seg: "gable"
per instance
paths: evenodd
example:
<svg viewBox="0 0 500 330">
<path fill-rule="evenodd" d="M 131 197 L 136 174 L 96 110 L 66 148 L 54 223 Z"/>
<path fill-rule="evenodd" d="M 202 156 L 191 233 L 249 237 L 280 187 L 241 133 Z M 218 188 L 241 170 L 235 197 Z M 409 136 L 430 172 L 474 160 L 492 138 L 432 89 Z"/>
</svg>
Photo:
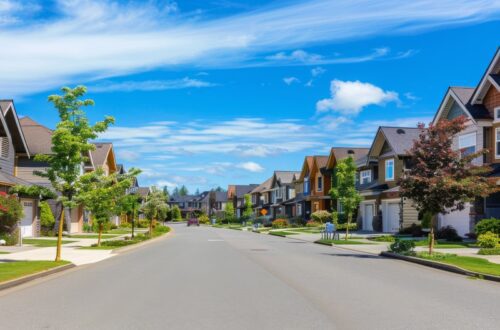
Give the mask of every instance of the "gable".
<svg viewBox="0 0 500 330">
<path fill-rule="evenodd" d="M 468 113 L 467 115 L 460 105 L 453 101 L 452 103 L 453 103 L 449 109 L 446 116 L 446 119 L 451 120 L 457 118 L 461 116 L 465 116 L 468 117 Z"/>
</svg>

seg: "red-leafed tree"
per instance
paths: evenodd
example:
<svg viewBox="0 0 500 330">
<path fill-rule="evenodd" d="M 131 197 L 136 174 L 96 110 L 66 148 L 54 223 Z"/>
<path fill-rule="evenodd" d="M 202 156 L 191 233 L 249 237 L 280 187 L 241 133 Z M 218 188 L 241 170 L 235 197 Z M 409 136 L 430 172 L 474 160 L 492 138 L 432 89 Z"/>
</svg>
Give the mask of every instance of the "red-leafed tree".
<svg viewBox="0 0 500 330">
<path fill-rule="evenodd" d="M 466 118 L 462 116 L 451 120 L 441 120 L 434 125 L 430 125 L 426 130 L 422 124 L 418 125 L 422 130 L 418 139 L 407 153 L 410 158 L 410 167 L 400 180 L 401 196 L 411 199 L 419 212 L 433 214 L 431 230 L 429 237 L 429 254 L 433 252 L 434 238 L 435 216 L 440 213 L 446 214 L 452 211 L 464 209 L 465 203 L 474 201 L 478 197 L 485 197 L 498 190 L 495 182 L 487 178 L 486 174 L 492 171 L 490 167 L 483 165 L 474 165 L 472 161 L 485 154 L 488 150 L 482 150 L 467 154 L 466 150 L 460 150 L 456 151 L 452 149 L 452 142 L 453 136 L 465 129 Z"/>
</svg>

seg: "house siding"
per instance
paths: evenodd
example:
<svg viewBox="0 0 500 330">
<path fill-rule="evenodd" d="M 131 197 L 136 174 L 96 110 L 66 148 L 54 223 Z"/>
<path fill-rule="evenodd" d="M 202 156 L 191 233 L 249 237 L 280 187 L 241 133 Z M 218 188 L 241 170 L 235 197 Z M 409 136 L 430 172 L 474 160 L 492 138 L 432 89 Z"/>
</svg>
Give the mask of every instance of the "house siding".
<svg viewBox="0 0 500 330">
<path fill-rule="evenodd" d="M 396 187 L 397 186 L 397 182 L 400 177 L 404 167 L 403 160 L 398 157 L 387 157 L 379 159 L 378 172 L 378 179 L 379 183 L 383 184 L 386 183 L 389 187 L 390 188 Z M 386 181 L 385 176 L 385 161 L 388 159 L 394 159 L 394 180 L 388 181 Z"/>
<path fill-rule="evenodd" d="M 413 224 L 418 224 L 419 222 L 418 212 L 416 208 L 412 205 L 412 201 L 408 199 L 404 198 L 403 200 L 402 215 L 402 227 L 405 228 L 409 227 Z"/>
<path fill-rule="evenodd" d="M 18 158 L 16 171 L 17 173 L 17 177 L 30 182 L 39 183 L 49 183 L 49 179 L 34 174 L 34 171 L 44 172 L 47 167 L 47 163 L 38 162 L 24 156 L 19 156 Z"/>
<path fill-rule="evenodd" d="M 446 118 L 450 120 L 457 118 L 463 115 L 463 116 L 467 116 L 463 110 L 460 105 L 455 102 L 453 102 L 453 104 L 447 114 Z"/>
<path fill-rule="evenodd" d="M 8 153 L 7 157 L 0 157 L 0 170 L 4 172 L 9 174 L 14 175 L 15 153 L 11 135 L 8 128 L 7 123 L 6 123 L 4 118 L 0 116 L 1 120 L 1 123 L 4 129 L 6 137 L 7 137 L 8 141 Z"/>
</svg>

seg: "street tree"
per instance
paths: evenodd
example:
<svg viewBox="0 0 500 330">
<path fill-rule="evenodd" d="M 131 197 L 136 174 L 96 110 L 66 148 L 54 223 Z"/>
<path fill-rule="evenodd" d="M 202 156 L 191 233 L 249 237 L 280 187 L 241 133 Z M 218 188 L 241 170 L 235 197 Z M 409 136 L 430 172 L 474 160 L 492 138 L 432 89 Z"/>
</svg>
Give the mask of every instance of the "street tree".
<svg viewBox="0 0 500 330">
<path fill-rule="evenodd" d="M 161 222 L 165 220 L 168 209 L 168 205 L 166 201 L 165 197 L 162 191 L 155 187 L 152 187 L 151 191 L 146 198 L 142 206 L 142 211 L 149 222 L 149 234 L 151 238 L 153 234 L 153 228 L 157 220 L 161 219 Z"/>
<path fill-rule="evenodd" d="M 90 99 L 81 99 L 86 93 L 86 89 L 83 85 L 72 88 L 66 87 L 62 88 L 62 95 L 51 95 L 48 99 L 58 111 L 59 119 L 51 139 L 52 145 L 50 154 L 44 155 L 40 154 L 35 156 L 35 160 L 47 164 L 47 169 L 34 173 L 46 178 L 51 182 L 53 189 L 59 193 L 58 201 L 62 204 L 57 231 L 58 235 L 55 261 L 61 260 L 61 248 L 63 225 L 65 217 L 65 209 L 70 210 L 78 205 L 75 201 L 75 184 L 81 172 L 81 167 L 88 159 L 88 153 L 96 147 L 88 141 L 97 138 L 99 133 L 104 132 L 114 121 L 113 117 L 106 116 L 104 120 L 91 125 L 84 110 L 85 107 L 94 105 L 94 101 Z"/>
<path fill-rule="evenodd" d="M 177 205 L 175 205 L 171 208 L 170 213 L 170 217 L 172 221 L 177 221 L 182 220 L 182 216 L 181 211 Z"/>
<path fill-rule="evenodd" d="M 345 239 L 348 240 L 349 228 L 353 215 L 363 198 L 356 189 L 356 174 L 357 168 L 352 157 L 348 157 L 339 161 L 336 167 L 335 178 L 336 181 L 334 187 L 330 190 L 330 194 L 333 200 L 338 200 L 343 209 L 343 210 L 347 217 L 347 222 Z"/>
<path fill-rule="evenodd" d="M 125 215 L 127 222 L 130 221 L 132 229 L 131 235 L 133 239 L 135 235 L 135 225 L 137 216 L 140 206 L 140 202 L 141 196 L 135 193 L 127 194 L 122 196 L 119 200 L 117 204 L 117 213 Z"/>
<path fill-rule="evenodd" d="M 225 204 L 224 213 L 224 219 L 225 219 L 227 223 L 233 222 L 235 218 L 235 212 L 233 204 L 231 201 L 229 201 Z"/>
<path fill-rule="evenodd" d="M 189 194 L 189 192 L 186 186 L 184 185 L 183 184 L 179 190 L 179 195 L 181 196 L 185 196 Z"/>
<path fill-rule="evenodd" d="M 253 214 L 253 205 L 251 199 L 251 195 L 249 194 L 245 194 L 244 197 L 244 208 L 242 214 L 242 221 L 245 222 L 249 221 L 251 218 Z"/>
<path fill-rule="evenodd" d="M 170 197 L 170 192 L 169 194 L 168 186 L 164 186 L 163 189 L 163 193 L 165 197 L 166 200 L 168 201 Z"/>
<path fill-rule="evenodd" d="M 464 150 L 455 152 L 452 148 L 453 137 L 464 129 L 468 120 L 463 116 L 450 120 L 440 120 L 437 124 L 432 124 L 425 130 L 422 124 L 418 125 L 422 130 L 418 138 L 414 143 L 413 147 L 408 151 L 412 166 L 405 173 L 399 182 L 401 188 L 400 192 L 401 196 L 410 199 L 421 214 L 432 214 L 429 238 L 429 254 L 433 253 L 435 218 L 439 213 L 444 214 L 457 210 L 464 210 L 465 203 L 472 202 L 479 197 L 485 197 L 497 190 L 495 181 L 490 180 L 485 176 L 492 170 L 487 166 L 473 164 L 473 160 L 487 153 L 486 149 L 471 153 Z"/>
</svg>

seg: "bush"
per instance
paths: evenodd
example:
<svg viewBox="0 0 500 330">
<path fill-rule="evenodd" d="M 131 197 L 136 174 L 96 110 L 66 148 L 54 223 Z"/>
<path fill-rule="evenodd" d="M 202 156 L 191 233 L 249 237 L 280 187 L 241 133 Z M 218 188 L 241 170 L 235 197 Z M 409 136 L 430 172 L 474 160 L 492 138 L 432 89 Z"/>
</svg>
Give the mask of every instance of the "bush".
<svg viewBox="0 0 500 330">
<path fill-rule="evenodd" d="M 182 219 L 181 211 L 177 205 L 174 205 L 170 211 L 171 213 L 170 217 L 172 220 L 173 221 L 181 221 Z"/>
<path fill-rule="evenodd" d="M 409 227 L 407 227 L 400 230 L 399 233 L 405 235 L 411 235 L 414 237 L 420 237 L 424 235 L 424 233 L 422 230 L 422 226 L 421 226 L 414 223 Z"/>
<path fill-rule="evenodd" d="M 40 201 L 40 226 L 42 227 L 42 231 L 44 229 L 49 230 L 53 229 L 55 224 L 55 218 L 48 203 L 46 201 L 42 201 L 41 203 Z"/>
<path fill-rule="evenodd" d="M 83 232 L 89 233 L 93 231 L 91 230 L 93 230 L 91 225 L 87 223 L 84 223 L 83 226 Z"/>
<path fill-rule="evenodd" d="M 336 230 L 341 231 L 346 230 L 347 226 L 347 223 L 341 223 L 336 226 Z M 357 229 L 357 223 L 353 223 L 349 224 L 349 231 L 356 231 Z"/>
<path fill-rule="evenodd" d="M 497 247 L 498 243 L 498 235 L 494 233 L 490 232 L 487 232 L 478 236 L 477 245 L 482 248 L 493 248 Z"/>
<path fill-rule="evenodd" d="M 497 248 L 481 248 L 478 252 L 479 255 L 500 255 L 500 247 L 495 247 Z"/>
<path fill-rule="evenodd" d="M 396 240 L 396 238 L 394 236 L 390 235 L 382 235 L 384 236 L 380 236 L 369 238 L 369 240 L 370 240 L 378 242 L 395 242 Z"/>
<path fill-rule="evenodd" d="M 291 217 L 289 221 L 291 225 L 298 226 L 303 226 L 305 223 L 304 219 L 301 217 Z"/>
<path fill-rule="evenodd" d="M 478 222 L 475 227 L 475 233 L 478 235 L 485 234 L 483 233 L 489 232 L 496 233 L 494 234 L 500 235 L 500 219 L 491 218 L 489 219 L 484 219 Z"/>
<path fill-rule="evenodd" d="M 202 224 L 208 224 L 210 223 L 210 219 L 209 218 L 206 214 L 203 214 L 198 217 L 198 220 L 201 225 Z"/>
<path fill-rule="evenodd" d="M 396 239 L 396 241 L 390 245 L 389 250 L 392 252 L 399 254 L 407 255 L 408 254 L 412 254 L 415 247 L 415 242 L 411 240 L 402 240 Z"/>
<path fill-rule="evenodd" d="M 137 227 L 140 228 L 149 228 L 149 221 L 145 219 L 140 219 L 142 220 L 137 221 Z"/>
<path fill-rule="evenodd" d="M 0 234 L 6 235 L 5 239 L 7 242 L 7 238 L 14 234 L 17 229 L 17 223 L 23 216 L 23 208 L 17 197 L 13 195 L 9 195 L 3 192 L 0 192 Z"/>
<path fill-rule="evenodd" d="M 272 228 L 284 228 L 288 227 L 289 224 L 287 220 L 285 219 L 277 219 L 273 221 L 272 222 Z"/>
<path fill-rule="evenodd" d="M 438 239 L 445 239 L 449 241 L 462 241 L 462 239 L 458 234 L 456 230 L 456 229 L 451 226 L 447 226 L 439 229 L 436 233 L 437 240 Z"/>
<path fill-rule="evenodd" d="M 313 213 L 311 215 L 312 220 L 317 221 L 315 222 L 325 223 L 332 220 L 332 214 L 329 212 L 325 210 L 321 210 Z"/>
<path fill-rule="evenodd" d="M 131 228 L 132 226 L 132 224 L 128 222 L 123 222 L 120 224 L 120 228 Z"/>
<path fill-rule="evenodd" d="M 12 246 L 18 244 L 19 240 L 18 241 L 19 235 L 19 230 L 17 229 L 16 228 L 13 232 L 9 233 L 0 234 L 0 239 L 5 240 L 7 246 Z"/>
<path fill-rule="evenodd" d="M 306 227 L 317 227 L 321 226 L 321 223 L 318 222 L 313 220 L 309 220 L 308 222 L 307 220 Z"/>
</svg>

